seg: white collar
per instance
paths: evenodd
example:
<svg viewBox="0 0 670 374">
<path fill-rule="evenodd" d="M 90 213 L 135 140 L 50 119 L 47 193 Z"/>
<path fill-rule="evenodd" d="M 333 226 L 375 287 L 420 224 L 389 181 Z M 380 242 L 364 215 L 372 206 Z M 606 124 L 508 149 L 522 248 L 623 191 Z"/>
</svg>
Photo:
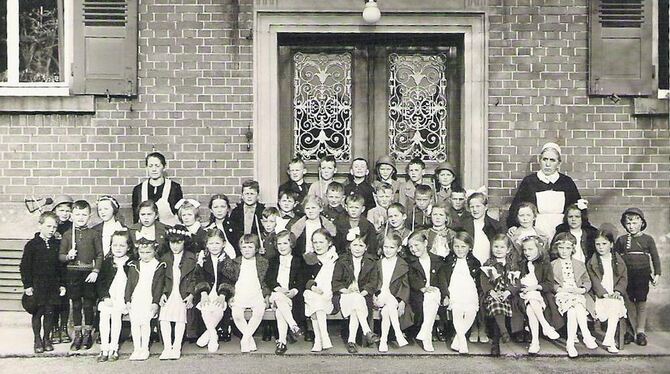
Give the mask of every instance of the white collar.
<svg viewBox="0 0 670 374">
<path fill-rule="evenodd" d="M 553 173 L 553 174 L 548 176 L 543 173 L 542 171 L 538 171 L 537 174 L 538 179 L 543 182 L 548 184 L 551 183 L 556 183 L 560 176 L 558 172 Z"/>
<path fill-rule="evenodd" d="M 188 231 L 192 234 L 196 234 L 201 227 L 201 225 L 199 221 L 196 221 L 193 225 L 189 226 L 187 226 Z"/>
</svg>

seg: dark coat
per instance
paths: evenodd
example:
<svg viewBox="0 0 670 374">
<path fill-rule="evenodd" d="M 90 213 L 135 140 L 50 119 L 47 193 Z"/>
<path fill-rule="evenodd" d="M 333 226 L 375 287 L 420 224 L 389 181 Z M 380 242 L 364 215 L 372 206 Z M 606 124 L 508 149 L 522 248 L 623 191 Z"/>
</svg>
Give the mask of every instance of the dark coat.
<svg viewBox="0 0 670 374">
<path fill-rule="evenodd" d="M 224 234 L 228 241 L 233 247 L 237 256 L 241 255 L 241 252 L 239 248 L 239 234 L 234 227 L 232 222 L 228 216 L 223 220 L 222 225 Z M 212 229 L 217 228 L 216 224 L 213 220 L 205 229 L 207 231 Z M 205 237 L 203 249 L 206 249 L 206 239 Z"/>
<path fill-rule="evenodd" d="M 430 286 L 439 287 L 439 273 L 441 268 L 445 265 L 445 261 L 440 257 L 429 252 L 430 262 L 430 274 L 425 274 L 424 270 L 418 258 L 414 256 L 410 256 L 406 259 L 410 270 L 408 275 L 410 287 L 410 302 L 415 315 L 415 323 L 420 323 L 423 319 L 423 309 L 424 293 L 420 290 L 425 287 L 426 281 L 428 280 Z"/>
<path fill-rule="evenodd" d="M 96 292 L 99 300 L 103 300 L 110 297 L 109 290 L 116 274 L 117 270 L 117 266 L 112 255 L 107 255 L 103 261 L 101 269 L 95 284 L 96 288 Z M 126 262 L 123 267 L 126 274 L 128 273 L 128 266 L 131 261 L 130 257 Z"/>
<path fill-rule="evenodd" d="M 196 255 L 190 252 L 183 251 L 179 265 L 180 273 L 180 278 L 178 279 L 180 296 L 183 301 L 189 294 L 194 295 L 195 284 L 196 280 L 196 269 L 197 265 L 196 260 Z M 161 259 L 166 265 L 165 281 L 164 283 L 163 294 L 169 298 L 172 291 L 174 279 L 173 267 L 174 261 L 174 255 L 172 251 L 168 251 Z"/>
<path fill-rule="evenodd" d="M 66 263 L 67 269 L 87 271 L 100 270 L 103 258 L 102 241 L 95 231 L 87 227 L 79 228 L 74 227 L 64 233 L 60 243 L 59 261 Z M 72 247 L 73 232 L 75 233 L 77 257 L 73 260 L 68 260 L 66 256 Z"/>
<path fill-rule="evenodd" d="M 377 233 L 373 224 L 368 221 L 362 214 L 358 222 L 358 227 L 360 231 L 360 236 L 364 237 L 367 248 L 367 253 L 376 258 L 377 256 Z M 338 254 L 342 254 L 346 252 L 349 241 L 347 238 L 348 231 L 352 228 L 348 216 L 340 216 L 335 221 L 335 225 L 337 233 L 335 239 L 335 243 Z"/>
<path fill-rule="evenodd" d="M 311 240 L 311 238 L 306 238 L 305 230 L 307 218 L 303 216 L 299 219 L 290 227 L 290 231 L 295 235 L 296 239 L 296 245 L 293 249 L 293 256 L 303 256 L 305 253 L 307 240 Z M 336 239 L 337 231 L 336 226 L 332 222 L 328 221 L 325 217 L 319 215 L 319 219 L 321 223 L 321 227 L 325 229 Z"/>
<path fill-rule="evenodd" d="M 224 267 L 227 266 L 227 262 L 232 261 L 224 252 L 219 255 L 220 259 L 217 264 L 216 270 L 214 269 L 211 256 L 207 255 L 204 257 L 202 265 L 197 265 L 195 278 L 196 280 L 194 291 L 195 296 L 194 305 L 199 301 L 200 295 L 202 292 L 209 293 L 214 284 L 215 278 L 215 270 L 217 275 L 217 294 L 224 294 L 228 300 L 231 295 L 227 293 L 227 289 L 225 286 L 225 282 Z"/>
<path fill-rule="evenodd" d="M 558 311 L 554 295 L 555 289 L 555 282 L 551 263 L 546 259 L 534 260 L 535 271 L 535 275 L 542 290 L 540 291 L 543 296 L 546 306 L 544 313 L 546 320 L 556 329 L 560 329 L 564 324 L 564 320 Z M 527 260 L 523 258 L 520 263 L 521 279 L 528 273 Z M 519 297 L 516 297 L 520 304 L 519 308 L 525 312 L 526 309 L 524 300 Z"/>
<path fill-rule="evenodd" d="M 233 209 L 230 215 L 230 223 L 233 230 L 233 237 L 228 237 L 235 249 L 237 256 L 241 255 L 239 247 L 239 240 L 244 234 L 244 204 L 242 201 Z M 254 213 L 255 217 L 252 223 L 251 233 L 258 235 L 260 228 L 256 225 L 261 223 L 262 213 L 265 208 L 264 204 L 257 202 Z"/>
<path fill-rule="evenodd" d="M 595 238 L 597 234 L 598 229 L 588 223 L 581 226 L 582 234 L 580 243 L 581 247 L 584 252 L 586 261 L 590 259 L 595 252 Z M 564 232 L 571 232 L 569 227 L 566 223 L 562 223 L 556 227 L 556 232 L 549 248 L 553 248 L 555 239 L 557 234 Z M 552 259 L 557 258 L 557 254 L 551 252 Z"/>
<path fill-rule="evenodd" d="M 333 304 L 339 306 L 339 302 L 341 295 L 339 290 L 348 288 L 355 280 L 354 272 L 353 257 L 350 253 L 340 257 L 336 262 L 333 274 L 332 282 L 333 300 Z M 357 284 L 359 291 L 365 290 L 368 294 L 365 298 L 369 311 L 372 306 L 372 297 L 378 284 L 378 274 L 376 270 L 376 258 L 366 252 L 362 257 L 361 266 Z"/>
<path fill-rule="evenodd" d="M 374 199 L 374 190 L 370 183 L 366 180 L 365 180 L 359 184 L 355 184 L 352 177 L 344 187 L 345 196 L 350 196 L 355 194 L 359 194 L 364 198 L 365 202 L 365 210 L 366 212 L 370 210 L 376 206 L 376 203 Z"/>
<path fill-rule="evenodd" d="M 603 286 L 602 283 L 604 272 L 602 260 L 602 256 L 596 255 L 587 260 L 586 268 L 592 282 L 592 286 L 590 291 L 593 296 L 597 298 L 602 298 L 607 292 Z M 623 259 L 618 253 L 612 253 L 613 289 L 618 292 L 627 300 L 627 288 L 628 282 L 627 269 Z"/>
<path fill-rule="evenodd" d="M 443 298 L 450 295 L 448 290 L 453 272 L 458 258 L 452 251 L 446 258 L 444 266 L 440 268 L 438 276 L 439 287 Z M 466 257 L 466 261 L 470 274 L 474 281 L 477 288 L 478 294 L 481 294 L 480 274 L 481 270 L 480 268 L 481 264 L 472 254 L 472 252 L 469 252 Z"/>
<path fill-rule="evenodd" d="M 225 280 L 222 287 L 223 293 L 227 295 L 227 298 L 234 297 L 236 283 L 239 278 L 243 257 L 240 256 L 226 262 L 223 271 Z M 266 282 L 266 278 L 268 267 L 268 260 L 258 254 L 255 257 L 256 268 L 263 297 L 266 297 L 270 295 L 270 290 L 267 286 Z"/>
<path fill-rule="evenodd" d="M 21 279 L 24 289 L 33 287 L 33 298 L 36 306 L 51 305 L 60 305 L 59 288 L 65 286 L 65 282 L 62 265 L 59 260 L 59 250 L 56 239 L 52 237 L 47 242 L 41 238 L 40 234 L 36 233 L 33 239 L 27 242 L 24 248 L 20 266 Z"/>
<path fill-rule="evenodd" d="M 399 257 L 398 256 L 396 264 L 389 287 L 390 292 L 397 300 L 405 302 L 405 313 L 400 318 L 400 324 L 402 329 L 406 329 L 414 324 L 414 314 L 410 302 L 409 268 L 409 267 L 406 261 Z M 382 259 L 379 259 L 376 266 L 378 275 L 377 295 L 380 291 L 383 283 Z"/>
<path fill-rule="evenodd" d="M 564 209 L 578 201 L 581 197 L 579 192 L 573 180 L 567 175 L 560 173 L 558 180 L 554 183 L 546 183 L 542 181 L 537 177 L 537 173 L 532 173 L 523 179 L 519 186 L 511 204 L 507 218 L 507 227 L 519 226 L 517 219 L 517 215 L 519 206 L 522 202 L 531 202 L 537 206 L 537 200 L 536 193 L 551 190 L 565 193 L 565 200 Z"/>
<path fill-rule="evenodd" d="M 174 180 L 170 179 L 172 183 L 171 186 L 170 194 L 167 199 L 173 214 L 177 215 L 177 209 L 174 208 L 177 202 L 183 198 L 183 195 L 181 185 Z M 138 208 L 142 201 L 142 182 L 133 188 L 132 197 L 133 222 L 138 224 L 139 220 Z M 150 183 L 148 190 L 148 199 L 157 202 L 162 196 L 165 183 L 156 187 L 156 194 L 154 194 L 154 190 Z"/>
<path fill-rule="evenodd" d="M 494 236 L 501 233 L 505 232 L 500 222 L 492 218 L 485 214 L 484 221 L 484 225 L 483 230 L 489 241 L 492 241 Z M 463 229 L 467 232 L 474 238 L 474 220 L 475 219 L 471 218 L 464 221 L 463 224 L 464 225 Z"/>
<path fill-rule="evenodd" d="M 159 304 L 161 296 L 163 293 L 164 282 L 165 278 L 166 264 L 163 262 L 159 262 L 155 271 L 153 278 L 151 290 L 152 298 L 152 304 Z M 132 295 L 138 283 L 140 274 L 140 260 L 133 260 L 128 265 L 127 282 L 125 292 L 125 299 L 126 303 L 131 302 Z"/>
<path fill-rule="evenodd" d="M 305 285 L 305 278 L 304 269 L 305 265 L 301 256 L 292 256 L 291 265 L 289 273 L 289 290 L 295 289 L 299 292 L 293 297 L 293 301 L 292 314 L 295 321 L 302 321 L 305 319 L 304 310 L 304 302 L 302 297 Z M 271 293 L 275 288 L 279 286 L 277 279 L 280 262 L 280 257 L 278 256 L 269 260 L 268 269 L 266 275 L 266 284 Z"/>
</svg>

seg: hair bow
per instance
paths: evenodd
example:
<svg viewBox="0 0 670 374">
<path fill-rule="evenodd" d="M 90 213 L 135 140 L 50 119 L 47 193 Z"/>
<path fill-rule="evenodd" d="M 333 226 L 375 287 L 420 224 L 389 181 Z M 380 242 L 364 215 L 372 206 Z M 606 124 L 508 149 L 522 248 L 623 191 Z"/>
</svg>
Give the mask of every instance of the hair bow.
<svg viewBox="0 0 670 374">
<path fill-rule="evenodd" d="M 576 204 L 577 206 L 580 210 L 584 210 L 588 208 L 588 201 L 585 199 L 579 199 Z"/>
<path fill-rule="evenodd" d="M 487 192 L 487 188 L 486 186 L 482 186 L 477 189 L 466 189 L 466 198 L 468 198 L 472 195 L 476 193 L 480 193 L 485 195 L 489 194 Z"/>
<path fill-rule="evenodd" d="M 189 203 L 196 208 L 196 209 L 200 207 L 201 204 L 196 200 L 194 199 L 180 199 L 175 205 L 175 209 L 180 209 L 181 206 L 188 202 Z"/>
<path fill-rule="evenodd" d="M 103 195 L 99 197 L 97 201 L 99 203 L 103 201 L 109 201 L 117 210 L 120 206 L 118 202 L 113 196 L 109 195 Z"/>
<path fill-rule="evenodd" d="M 153 242 L 155 241 L 155 237 L 156 236 L 152 237 L 151 236 L 141 232 L 142 231 L 137 231 L 136 234 L 136 240 L 139 241 L 142 239 Z"/>
</svg>

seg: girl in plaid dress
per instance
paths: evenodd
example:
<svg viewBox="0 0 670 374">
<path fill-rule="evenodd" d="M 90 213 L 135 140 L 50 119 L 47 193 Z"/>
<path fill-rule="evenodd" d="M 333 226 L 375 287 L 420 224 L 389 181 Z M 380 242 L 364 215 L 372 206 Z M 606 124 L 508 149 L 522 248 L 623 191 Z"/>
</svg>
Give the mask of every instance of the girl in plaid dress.
<svg viewBox="0 0 670 374">
<path fill-rule="evenodd" d="M 505 234 L 497 234 L 491 239 L 491 257 L 482 265 L 481 282 L 483 301 L 489 326 L 492 334 L 492 340 L 491 355 L 500 356 L 500 342 L 507 343 L 511 339 L 506 325 L 506 318 L 513 315 L 512 305 L 510 299 L 514 293 L 514 288 L 518 287 L 520 274 L 517 263 L 510 255 L 513 247 L 511 242 Z"/>
</svg>

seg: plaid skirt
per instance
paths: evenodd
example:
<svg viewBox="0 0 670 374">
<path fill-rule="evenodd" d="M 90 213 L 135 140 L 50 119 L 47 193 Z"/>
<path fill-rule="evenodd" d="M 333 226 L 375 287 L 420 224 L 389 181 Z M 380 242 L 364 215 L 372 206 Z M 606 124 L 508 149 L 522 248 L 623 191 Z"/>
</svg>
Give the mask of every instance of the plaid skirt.
<svg viewBox="0 0 670 374">
<path fill-rule="evenodd" d="M 503 315 L 507 317 L 512 317 L 512 309 L 509 297 L 503 301 L 499 301 L 493 297 L 489 292 L 484 299 L 484 303 L 488 316 Z M 503 282 L 497 282 L 497 283 L 492 291 L 498 292 L 502 292 L 506 290 L 504 287 Z"/>
</svg>

